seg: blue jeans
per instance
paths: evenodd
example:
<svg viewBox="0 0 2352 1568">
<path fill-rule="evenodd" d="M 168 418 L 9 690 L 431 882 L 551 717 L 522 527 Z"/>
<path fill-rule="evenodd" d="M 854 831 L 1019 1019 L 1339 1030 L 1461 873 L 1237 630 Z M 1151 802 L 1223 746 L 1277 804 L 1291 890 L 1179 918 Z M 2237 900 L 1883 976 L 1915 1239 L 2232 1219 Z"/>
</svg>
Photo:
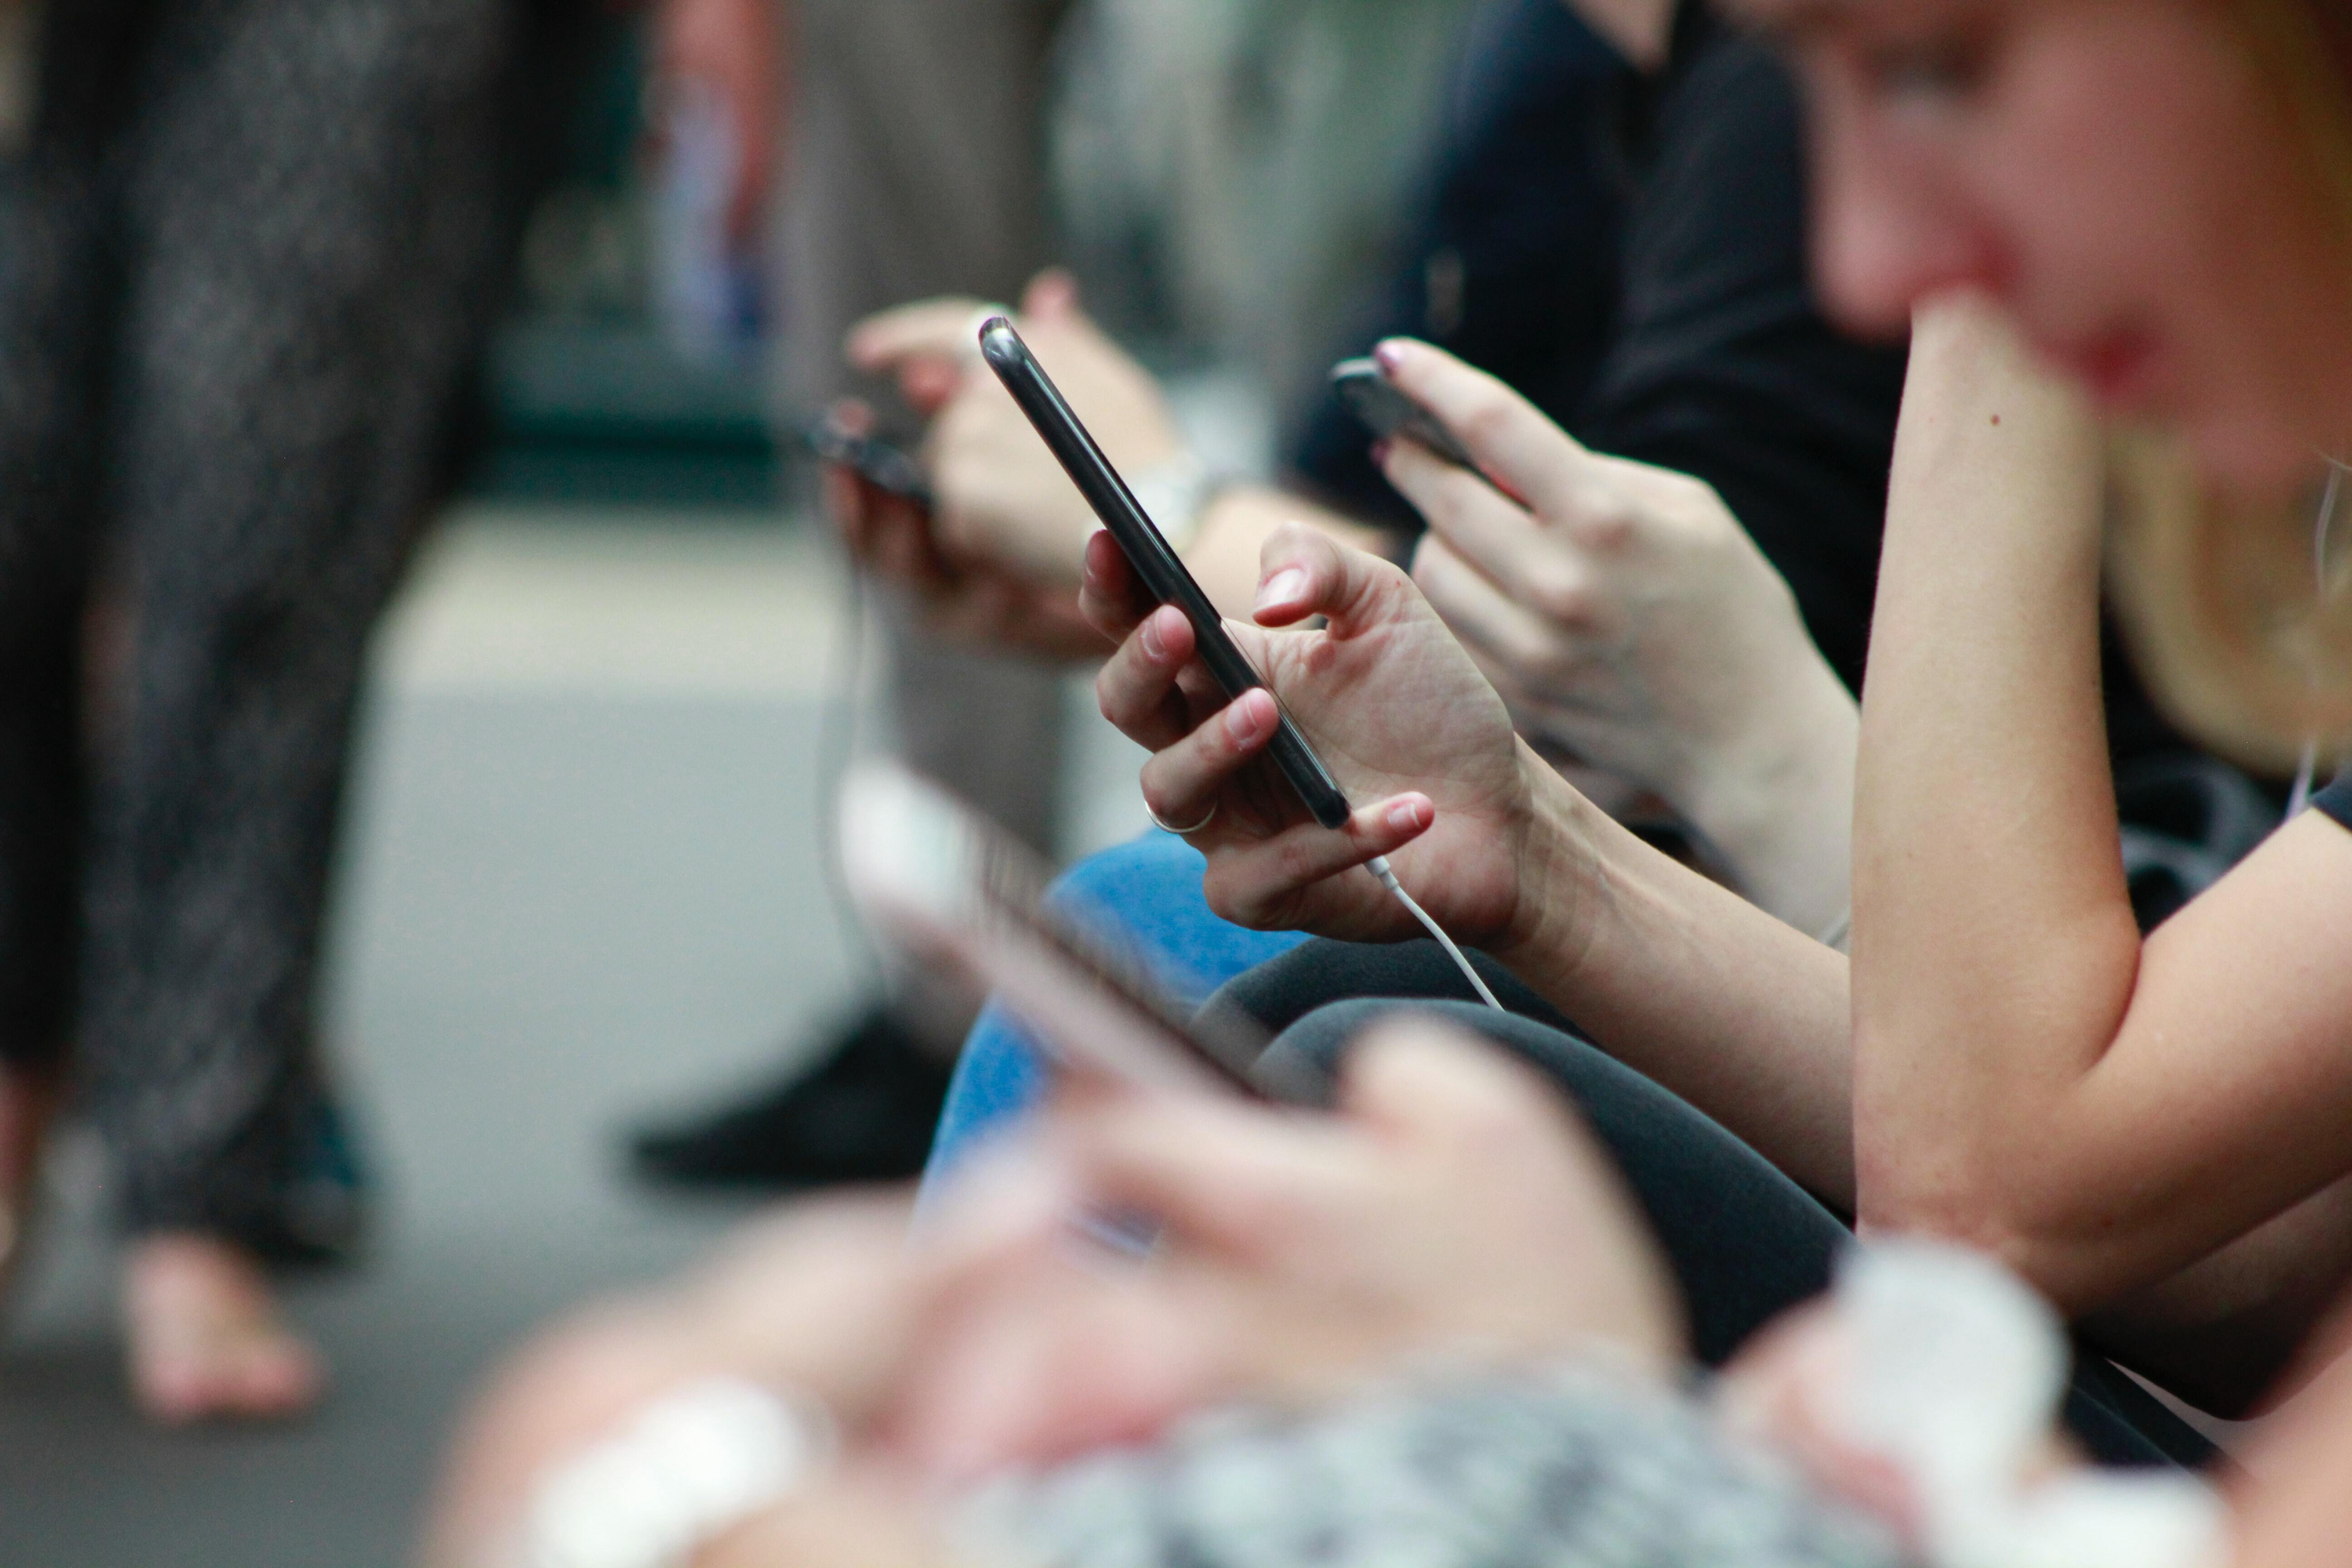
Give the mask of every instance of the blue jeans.
<svg viewBox="0 0 2352 1568">
<path fill-rule="evenodd" d="M 1173 997 L 1195 1007 L 1225 982 L 1306 942 L 1304 932 L 1253 932 L 1212 914 L 1202 891 L 1204 859 L 1180 837 L 1156 831 L 1079 862 L 1055 882 L 1049 901 L 1091 928 L 1122 935 Z M 1045 1088 L 1039 1051 L 1000 1005 L 991 1002 L 979 1018 L 959 1058 L 924 1178 L 925 1194 L 985 1135 L 1008 1124 L 1040 1099 Z"/>
</svg>

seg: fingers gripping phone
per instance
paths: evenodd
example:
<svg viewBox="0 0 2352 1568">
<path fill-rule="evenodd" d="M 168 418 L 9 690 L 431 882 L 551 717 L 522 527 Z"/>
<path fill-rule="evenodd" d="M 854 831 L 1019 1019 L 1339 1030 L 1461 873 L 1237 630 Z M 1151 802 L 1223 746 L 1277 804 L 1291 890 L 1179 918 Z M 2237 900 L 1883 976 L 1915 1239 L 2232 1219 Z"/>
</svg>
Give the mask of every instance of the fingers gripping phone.
<svg viewBox="0 0 2352 1568">
<path fill-rule="evenodd" d="M 1195 1016 L 1166 994 L 1143 964 L 1045 901 L 1048 871 L 1036 857 L 982 816 L 923 778 L 892 763 L 861 765 L 844 783 L 839 826 L 845 878 L 861 912 L 897 949 L 932 973 L 942 967 L 998 996 L 1028 1025 L 1055 1060 L 1143 1087 L 1230 1094 L 1300 1104 L 1327 1104 L 1330 1085 L 1300 1057 L 1267 1052 L 1268 1038 L 1234 1015 Z"/>
<path fill-rule="evenodd" d="M 1396 386 L 1374 360 L 1364 358 L 1343 361 L 1331 371 L 1332 385 L 1345 406 L 1382 440 L 1403 437 L 1419 443 L 1441 458 L 1477 473 L 1478 464 L 1458 440 L 1433 415 Z"/>
<path fill-rule="evenodd" d="M 1230 700 L 1265 684 L 1225 629 L 1221 616 L 1005 317 L 986 321 L 979 333 L 982 355 L 1078 489 L 1155 600 L 1181 609 L 1194 629 L 1198 656 Z M 1351 812 L 1348 800 L 1286 711 L 1268 748 L 1269 754 L 1316 820 L 1328 829 L 1344 826 Z"/>
</svg>

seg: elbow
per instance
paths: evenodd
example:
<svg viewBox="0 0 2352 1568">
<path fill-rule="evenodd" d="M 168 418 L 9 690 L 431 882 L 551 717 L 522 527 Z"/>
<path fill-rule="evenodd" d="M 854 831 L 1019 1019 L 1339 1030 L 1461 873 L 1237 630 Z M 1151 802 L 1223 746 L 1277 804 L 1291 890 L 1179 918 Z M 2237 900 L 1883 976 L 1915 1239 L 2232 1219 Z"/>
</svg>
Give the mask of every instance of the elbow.
<svg viewBox="0 0 2352 1568">
<path fill-rule="evenodd" d="M 1945 1155 L 1929 1161 L 1872 1149 L 1866 1141 L 1857 1150 L 1857 1226 L 1863 1237 L 1898 1235 L 1931 1238 L 1968 1247 L 2000 1261 L 2069 1314 L 2086 1303 L 2073 1301 L 2075 1251 L 2036 1215 L 2031 1193 L 2017 1181 L 2014 1167 L 1996 1158 Z"/>
<path fill-rule="evenodd" d="M 1997 1259 L 2045 1299 L 2062 1318 L 2079 1326 L 2090 1346 L 2199 1409 L 2227 1420 L 2245 1419 L 2279 1395 L 2278 1376 L 2291 1363 L 2301 1334 L 2279 1331 L 2267 1301 L 2234 1318 L 2203 1315 L 2179 1306 L 2117 1299 L 2127 1281 L 2117 1274 L 2112 1235 L 2068 1226 L 2011 1167 L 2005 1175 L 1989 1162 L 1970 1166 L 1955 1163 L 1929 1174 L 1916 1166 L 1895 1170 L 1859 1151 L 1858 1226 L 1863 1235 L 1923 1237 L 1964 1245 Z"/>
<path fill-rule="evenodd" d="M 1948 1173 L 1929 1181 L 1912 1173 L 1893 1182 L 1872 1179 L 1865 1167 L 1858 1173 L 1857 1228 L 1864 1237 L 1902 1236 L 1931 1238 L 1967 1246 L 1996 1257 L 2014 1268 L 2018 1257 L 2031 1247 L 2000 1202 L 1979 1183 Z"/>
</svg>

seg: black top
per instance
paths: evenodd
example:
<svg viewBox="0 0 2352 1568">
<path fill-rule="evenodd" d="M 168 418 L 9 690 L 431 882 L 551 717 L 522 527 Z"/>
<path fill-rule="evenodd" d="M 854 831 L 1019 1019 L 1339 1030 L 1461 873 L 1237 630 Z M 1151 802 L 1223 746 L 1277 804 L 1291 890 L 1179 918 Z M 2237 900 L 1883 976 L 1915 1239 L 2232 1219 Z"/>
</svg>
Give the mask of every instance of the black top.
<svg viewBox="0 0 2352 1568">
<path fill-rule="evenodd" d="M 1858 688 L 1873 599 L 1888 463 L 1905 363 L 1901 349 L 1857 344 L 1835 334 L 1814 308 L 1808 272 L 1802 135 L 1793 83 L 1769 50 L 1712 22 L 1696 4 L 1680 9 L 1668 69 L 1643 81 L 1554 0 L 1502 0 L 1486 12 L 1471 48 L 1416 248 L 1351 351 L 1394 332 L 1423 336 L 1511 383 L 1594 448 L 1695 475 L 1713 485 L 1791 586 L 1812 637 L 1848 685 Z M 1360 513 L 1419 526 L 1365 459 L 1365 433 L 1330 399 L 1314 413 L 1295 451 L 1300 477 Z"/>
<path fill-rule="evenodd" d="M 1819 314 L 1810 286 L 1803 137 L 1798 93 L 1770 51 L 1717 23 L 1694 0 L 1680 5 L 1667 69 L 1644 80 L 1554 0 L 1491 0 L 1471 40 L 1414 243 L 1374 310 L 1332 358 L 1360 354 L 1387 334 L 1419 335 L 1502 377 L 1593 447 L 1696 476 L 1714 486 L 1793 590 L 1809 632 L 1844 681 L 1857 690 L 1867 645 L 1904 352 L 1842 339 Z M 1294 476 L 1356 514 L 1416 531 L 1422 523 L 1367 460 L 1367 432 L 1328 395 L 1313 410 L 1293 448 Z M 2156 711 L 2110 630 L 2105 664 L 2107 739 L 2119 768 L 2193 750 Z"/>
<path fill-rule="evenodd" d="M 1613 335 L 1627 184 L 1603 134 L 1605 110 L 1633 74 L 1620 57 L 1557 0 L 1493 0 L 1475 15 L 1408 236 L 1381 289 L 1359 310 L 1330 359 L 1357 358 L 1385 336 L 1410 335 L 1433 342 L 1506 381 L 1564 424 L 1584 400 Z M 1417 532 L 1422 521 L 1368 458 L 1368 434 L 1319 377 L 1287 443 L 1291 477 L 1349 513 Z"/>
<path fill-rule="evenodd" d="M 1818 311 L 1810 282 L 1803 128 L 1796 87 L 1769 49 L 1709 21 L 1701 6 L 1687 4 L 1679 14 L 1670 68 L 1628 141 L 1639 174 L 1627 227 L 1616 341 L 1571 429 L 1596 448 L 1698 477 L 1711 484 L 1790 584 L 1813 639 L 1843 679 L 1858 690 L 1867 644 L 1893 441 L 1906 360 L 1902 348 L 1859 344 L 1834 332 Z"/>
<path fill-rule="evenodd" d="M 2314 805 L 2348 827 L 2352 827 L 2352 770 L 2348 770 L 2313 801 Z"/>
</svg>

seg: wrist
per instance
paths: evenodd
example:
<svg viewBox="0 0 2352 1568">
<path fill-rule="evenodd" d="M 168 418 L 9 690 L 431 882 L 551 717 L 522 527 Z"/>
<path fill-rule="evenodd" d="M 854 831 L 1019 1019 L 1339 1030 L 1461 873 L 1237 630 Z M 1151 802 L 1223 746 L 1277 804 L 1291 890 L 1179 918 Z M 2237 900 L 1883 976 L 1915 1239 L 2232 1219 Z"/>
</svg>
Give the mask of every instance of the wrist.
<svg viewBox="0 0 2352 1568">
<path fill-rule="evenodd" d="M 1822 808 L 1824 795 L 1834 794 L 1850 800 L 1852 773 L 1859 734 L 1859 709 L 1825 664 L 1776 700 L 1753 706 L 1763 721 L 1716 751 L 1704 766 L 1694 769 L 1688 786 L 1667 796 L 1691 823 L 1727 850 L 1780 832 L 1792 815 L 1811 815 Z"/>
<path fill-rule="evenodd" d="M 1776 700 L 1749 706 L 1763 722 L 1716 751 L 1705 766 L 1694 769 L 1689 788 L 1668 795 L 1671 802 L 1725 861 L 1744 893 L 1787 922 L 1820 936 L 1843 920 L 1848 904 L 1855 761 L 1859 732 L 1859 708 L 1827 665 L 1816 654 L 1791 680 L 1775 683 Z"/>
<path fill-rule="evenodd" d="M 1517 881 L 1509 915 L 1499 935 L 1483 945 L 1491 955 L 1547 995 L 1571 979 L 1591 948 L 1604 874 L 1595 826 L 1604 816 L 1520 738 L 1516 742 L 1519 768 L 1528 791 L 1528 816 L 1516 854 Z"/>
</svg>

